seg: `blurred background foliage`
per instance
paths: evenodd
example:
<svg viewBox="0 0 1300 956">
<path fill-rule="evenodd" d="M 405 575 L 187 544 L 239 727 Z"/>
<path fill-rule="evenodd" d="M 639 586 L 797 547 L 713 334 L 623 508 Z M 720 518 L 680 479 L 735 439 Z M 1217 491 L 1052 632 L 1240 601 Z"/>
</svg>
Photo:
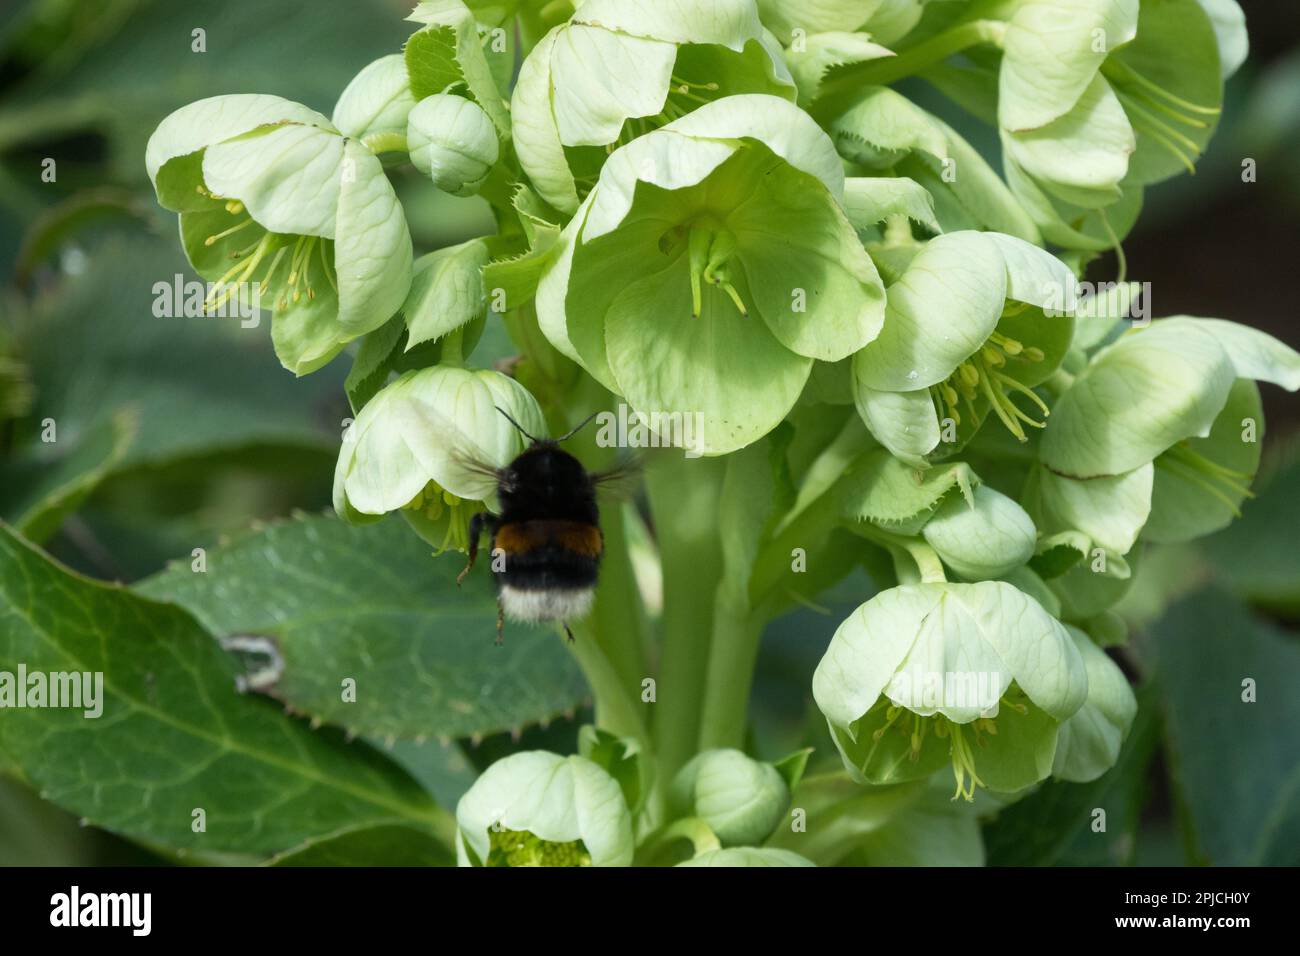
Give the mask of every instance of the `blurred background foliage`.
<svg viewBox="0 0 1300 956">
<path fill-rule="evenodd" d="M 298 382 L 279 367 L 269 346 L 269 322 L 244 330 L 234 320 L 154 317 L 153 283 L 191 276 L 173 235 L 174 219 L 157 208 L 142 164 L 146 139 L 163 115 L 195 99 L 220 93 L 273 92 L 327 113 L 350 77 L 373 58 L 397 50 L 407 34 L 405 0 L 331 0 L 305 7 L 288 0 L 229 0 L 204 4 L 171 0 L 10 0 L 0 8 L 0 458 L 0 518 L 74 568 L 99 579 L 135 582 L 266 520 L 327 509 L 334 457 L 348 408 L 342 387 L 346 358 Z M 1091 785 L 1053 783 L 986 819 L 986 859 L 992 864 L 1300 864 L 1300 566 L 1300 399 L 1267 388 L 1267 460 L 1255 498 L 1234 526 L 1192 547 L 1149 548 L 1139 585 L 1121 605 L 1134 636 L 1117 656 L 1139 688 L 1140 714 L 1118 766 Z M 1224 122 L 1195 174 L 1150 190 L 1139 227 L 1126 243 L 1130 278 L 1151 282 L 1154 314 L 1220 316 L 1255 325 L 1296 346 L 1294 260 L 1300 244 L 1300 20 L 1289 3 L 1245 0 L 1252 56 L 1228 85 Z M 808 693 L 811 674 L 837 622 L 873 590 L 865 569 L 837 585 L 819 609 L 803 609 L 775 623 L 764 641 L 753 704 L 755 753 L 773 759 L 811 739 L 830 747 Z M 3 773 L 0 762 L 0 864 L 161 863 L 169 860 L 76 820 Z M 388 752 L 447 807 L 479 768 L 522 746 L 572 752 L 584 713 L 580 701 L 547 723 L 420 746 L 401 740 Z M 409 170 L 396 172 L 418 253 L 492 231 L 486 204 L 447 197 Z M 1255 677 L 1272 719 L 1239 702 L 1242 677 Z M 877 847 L 872 862 L 908 863 L 905 846 Z M 1093 833 L 1091 811 L 1108 807 L 1107 833 Z M 1115 263 L 1093 263 L 1090 278 L 1112 278 Z M 39 441 L 45 419 L 57 422 L 57 443 Z M 990 138 L 967 118 L 962 130 L 983 146 Z M 1242 182 L 1242 161 L 1256 160 L 1258 182 Z M 190 50 L 194 28 L 206 30 L 206 53 Z M 479 348 L 501 354 L 499 329 Z M 55 161 L 53 182 L 41 177 L 48 159 Z"/>
</svg>

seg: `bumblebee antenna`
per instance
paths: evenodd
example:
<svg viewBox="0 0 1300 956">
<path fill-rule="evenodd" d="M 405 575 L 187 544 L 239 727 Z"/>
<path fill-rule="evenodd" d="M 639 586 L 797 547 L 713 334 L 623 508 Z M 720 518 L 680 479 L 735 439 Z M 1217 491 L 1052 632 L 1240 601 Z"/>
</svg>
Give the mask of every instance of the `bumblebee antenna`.
<svg viewBox="0 0 1300 956">
<path fill-rule="evenodd" d="M 513 418 L 506 412 L 498 406 L 494 406 L 498 412 L 504 416 L 519 432 L 531 441 L 535 443 L 541 441 L 529 433 Z"/>
<path fill-rule="evenodd" d="M 593 413 L 580 423 L 568 432 L 556 440 L 557 443 L 562 442 L 571 437 L 583 428 L 599 415 L 599 411 Z"/>
</svg>

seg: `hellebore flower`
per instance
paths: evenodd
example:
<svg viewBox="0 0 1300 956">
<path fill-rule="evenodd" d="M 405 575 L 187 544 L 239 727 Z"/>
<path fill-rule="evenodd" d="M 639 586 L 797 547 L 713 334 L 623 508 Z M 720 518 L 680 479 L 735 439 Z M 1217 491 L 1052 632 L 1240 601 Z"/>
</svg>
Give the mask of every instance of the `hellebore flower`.
<svg viewBox="0 0 1300 956">
<path fill-rule="evenodd" d="M 469 196 L 477 191 L 499 158 L 500 149 L 495 129 L 487 113 L 472 101 L 455 95 L 437 94 L 424 99 L 410 111 L 407 138 L 412 164 L 423 173 L 430 176 L 439 189 L 458 196 Z"/>
<path fill-rule="evenodd" d="M 999 77 L 998 115 L 1007 180 L 1049 240 L 1068 247 L 1097 249 L 1114 244 L 1131 226 L 1141 202 L 1142 187 L 1193 167 L 1215 127 L 1222 100 L 1222 78 L 1215 26 L 1198 0 L 1141 3 L 1137 0 L 1086 0 L 1073 4 L 1065 20 L 1057 2 L 1032 0 L 1017 6 L 1006 26 Z M 1124 199 L 1112 215 L 1104 211 Z"/>
<path fill-rule="evenodd" d="M 1065 628 L 1030 597 L 1006 582 L 938 583 L 903 584 L 874 596 L 840 625 L 814 675 L 812 691 L 850 774 L 877 785 L 919 779 L 950 763 L 956 780 L 956 795 L 971 801 L 976 784 L 994 791 L 1015 792 L 1051 774 L 1060 726 L 1083 706 L 1089 690 L 1084 662 Z"/>
<path fill-rule="evenodd" d="M 758 844 L 769 836 L 783 818 L 790 801 L 790 787 L 775 766 L 755 760 L 736 749 L 718 749 L 700 753 L 681 768 L 673 782 L 669 801 L 680 815 L 698 817 L 706 823 L 724 846 Z"/>
<path fill-rule="evenodd" d="M 794 98 L 794 86 L 775 40 L 764 32 L 752 0 L 719 0 L 706 4 L 644 3 L 633 0 L 586 0 L 568 22 L 556 27 L 538 42 L 521 67 L 511 106 L 512 135 L 520 163 L 539 194 L 557 210 L 573 214 L 580 204 L 574 168 L 581 178 L 595 172 L 605 150 L 583 157 L 582 147 L 612 147 L 665 124 L 706 103 L 731 94 L 762 93 Z"/>
<path fill-rule="evenodd" d="M 720 99 L 613 152 L 580 212 L 565 229 L 536 291 L 539 323 L 548 340 L 644 416 L 667 412 L 699 415 L 702 434 L 698 450 L 713 456 L 739 449 L 772 431 L 798 399 L 815 359 L 831 362 L 847 357 L 877 336 L 884 318 L 884 293 L 878 274 L 841 208 L 845 177 L 830 140 L 805 113 L 785 100 L 763 94 Z"/>
<path fill-rule="evenodd" d="M 691 859 L 675 865 L 686 867 L 811 867 L 816 865 L 795 852 L 777 848 L 735 847 L 707 851 Z"/>
<path fill-rule="evenodd" d="M 1300 389 L 1300 354 L 1263 332 L 1223 320 L 1175 316 L 1126 333 L 1096 354 L 1059 398 L 1039 448 L 1039 460 L 1056 475 L 1079 480 L 1129 475 L 1153 463 L 1149 517 L 1142 515 L 1141 486 L 1126 492 L 1139 495 L 1126 525 L 1115 532 L 1129 545 L 1139 516 L 1153 529 L 1150 537 L 1165 541 L 1187 540 L 1223 527 L 1237 512 L 1258 465 L 1262 420 L 1255 380 L 1271 382 L 1292 391 Z M 1121 520 L 1122 513 L 1098 501 L 1094 522 L 1109 508 L 1113 522 Z M 1060 489 L 1047 488 L 1057 496 L 1049 505 L 1061 510 Z M 1099 542 L 1105 537 L 1094 525 L 1085 529 Z M 1088 509 L 1073 504 L 1075 515 Z"/>
<path fill-rule="evenodd" d="M 502 467 L 523 451 L 527 442 L 498 409 L 504 410 L 528 432 L 541 435 L 546 425 L 535 399 L 513 379 L 495 371 L 439 366 L 405 373 L 384 387 L 363 407 L 345 435 L 335 472 L 333 495 L 335 510 L 344 518 L 360 524 L 398 509 L 423 539 L 440 549 L 466 549 L 468 523 L 473 514 L 495 502 L 495 480 L 469 463 Z"/>
<path fill-rule="evenodd" d="M 272 95 L 229 95 L 200 100 L 167 116 L 149 140 L 145 161 L 161 205 L 180 214 L 180 232 L 187 257 L 196 271 L 214 285 L 205 304 L 212 310 L 249 287 L 273 309 L 272 338 L 280 362 L 299 376 L 323 367 L 348 342 L 380 326 L 401 306 L 411 281 L 412 243 L 399 203 L 377 157 L 361 143 L 342 134 L 322 114 Z"/>
<path fill-rule="evenodd" d="M 489 766 L 457 804 L 457 855 L 460 866 L 630 866 L 634 849 L 632 819 L 616 780 L 594 762 L 576 755 L 565 757 L 540 750 L 514 754 Z"/>
<path fill-rule="evenodd" d="M 1041 429 L 1049 409 L 1032 389 L 1052 374 L 1069 348 L 1074 322 L 1065 312 L 1072 311 L 1077 283 L 1069 269 L 1051 254 L 1012 236 L 963 230 L 928 240 L 888 292 L 887 310 L 882 333 L 853 357 L 854 402 L 872 434 L 898 458 L 922 468 L 932 452 L 938 457 L 955 452 L 976 432 L 990 410 L 1019 441 L 1026 441 L 1025 425 Z M 1017 395 L 1035 411 L 1026 413 L 1012 398 Z"/>
</svg>

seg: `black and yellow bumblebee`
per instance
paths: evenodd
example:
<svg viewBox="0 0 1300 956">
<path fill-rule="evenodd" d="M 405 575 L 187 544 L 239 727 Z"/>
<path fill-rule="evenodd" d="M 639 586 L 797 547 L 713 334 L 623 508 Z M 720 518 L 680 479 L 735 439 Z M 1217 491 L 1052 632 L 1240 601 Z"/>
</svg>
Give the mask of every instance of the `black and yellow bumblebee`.
<svg viewBox="0 0 1300 956">
<path fill-rule="evenodd" d="M 456 580 L 462 581 L 475 564 L 481 535 L 486 529 L 491 535 L 492 570 L 498 593 L 497 644 L 503 643 L 504 619 L 532 624 L 560 622 L 570 640 L 574 640 L 568 622 L 584 617 L 591 609 L 604 547 L 597 500 L 597 487 L 635 472 L 632 462 L 605 472 L 588 472 L 579 460 L 559 446 L 589 422 L 594 415 L 559 439 L 539 439 L 529 434 L 502 409 L 497 410 L 532 443 L 505 467 L 486 469 L 496 481 L 500 513 L 477 512 L 469 524 L 468 563 Z"/>
</svg>

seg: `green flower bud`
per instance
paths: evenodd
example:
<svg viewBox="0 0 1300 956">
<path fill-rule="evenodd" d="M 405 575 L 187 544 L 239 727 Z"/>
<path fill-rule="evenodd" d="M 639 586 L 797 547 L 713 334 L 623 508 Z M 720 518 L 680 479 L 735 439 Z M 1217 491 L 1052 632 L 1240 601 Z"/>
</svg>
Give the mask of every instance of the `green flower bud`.
<svg viewBox="0 0 1300 956">
<path fill-rule="evenodd" d="M 673 782 L 670 798 L 674 810 L 680 815 L 698 817 L 710 827 L 724 846 L 757 844 L 763 841 L 782 820 L 790 801 L 790 789 L 775 766 L 754 760 L 737 749 L 716 749 L 699 754 L 682 767 Z"/>
<path fill-rule="evenodd" d="M 598 765 L 580 756 L 562 757 L 542 750 L 514 754 L 489 766 L 457 803 L 457 855 L 460 866 L 630 866 L 634 849 L 632 820 L 618 783 Z"/>
<path fill-rule="evenodd" d="M 774 848 L 736 847 L 708 851 L 676 865 L 687 867 L 810 867 L 816 864 L 791 851 Z"/>
<path fill-rule="evenodd" d="M 405 61 L 401 54 L 393 54 L 375 60 L 360 71 L 343 91 L 335 107 L 332 118 L 333 125 L 345 135 L 357 139 L 388 137 L 405 137 L 408 114 L 416 103 L 410 89 Z"/>
<path fill-rule="evenodd" d="M 467 196 L 475 193 L 499 158 L 499 145 L 495 129 L 486 112 L 477 104 L 460 96 L 440 94 L 425 98 L 410 111 L 407 138 L 412 163 L 423 173 L 430 176 L 439 188 L 454 195 Z"/>
<path fill-rule="evenodd" d="M 183 246 L 193 268 L 213 285 L 205 305 L 214 311 L 247 290 L 273 311 L 272 339 L 281 364 L 301 376 L 329 362 L 346 343 L 380 326 L 401 306 L 410 285 L 412 261 L 411 239 L 402 210 L 378 159 L 365 145 L 342 134 L 325 117 L 298 104 L 274 96 L 236 95 L 199 100 L 167 116 L 149 140 L 145 162 L 161 205 L 179 213 Z"/>
<path fill-rule="evenodd" d="M 1016 502 L 986 485 L 980 485 L 973 490 L 973 501 L 969 503 L 958 496 L 949 497 L 924 526 L 922 533 L 927 543 L 934 548 L 946 565 L 968 580 L 986 580 L 1001 577 L 1027 562 L 1034 553 L 1037 533 L 1032 519 Z"/>
<path fill-rule="evenodd" d="M 501 468 L 524 450 L 526 440 L 498 409 L 503 410 L 533 435 L 545 432 L 545 422 L 535 399 L 520 384 L 499 372 L 440 366 L 406 373 L 387 385 L 364 406 L 345 435 L 335 472 L 333 498 L 338 514 L 359 523 L 399 509 L 420 535 L 440 549 L 466 549 L 468 522 L 474 513 L 495 504 L 495 480 L 471 463 Z"/>
<path fill-rule="evenodd" d="M 925 583 L 895 587 L 862 604 L 838 629 L 813 678 L 813 694 L 851 775 L 878 785 L 923 778 L 950 763 L 960 796 L 971 801 L 977 784 L 993 791 L 1013 792 L 1044 779 L 1052 770 L 1059 726 L 1085 703 L 1088 685 L 1083 660 L 1065 628 L 1029 596 L 1003 581 L 971 584 Z"/>
</svg>

